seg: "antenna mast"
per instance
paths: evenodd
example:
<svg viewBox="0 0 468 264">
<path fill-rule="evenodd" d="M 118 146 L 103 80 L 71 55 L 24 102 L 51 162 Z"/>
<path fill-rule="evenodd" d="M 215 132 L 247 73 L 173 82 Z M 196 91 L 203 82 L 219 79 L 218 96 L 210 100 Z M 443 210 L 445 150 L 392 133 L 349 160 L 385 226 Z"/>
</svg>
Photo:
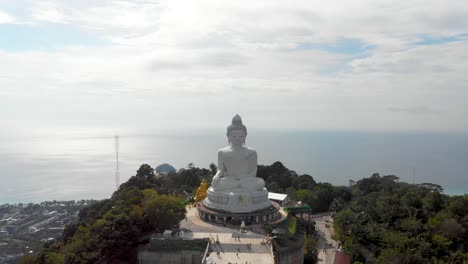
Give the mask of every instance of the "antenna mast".
<svg viewBox="0 0 468 264">
<path fill-rule="evenodd" d="M 119 136 L 117 135 L 114 136 L 115 141 L 115 145 L 116 163 L 116 168 L 115 177 L 116 189 L 118 190 L 120 183 L 120 179 L 119 162 Z"/>
</svg>

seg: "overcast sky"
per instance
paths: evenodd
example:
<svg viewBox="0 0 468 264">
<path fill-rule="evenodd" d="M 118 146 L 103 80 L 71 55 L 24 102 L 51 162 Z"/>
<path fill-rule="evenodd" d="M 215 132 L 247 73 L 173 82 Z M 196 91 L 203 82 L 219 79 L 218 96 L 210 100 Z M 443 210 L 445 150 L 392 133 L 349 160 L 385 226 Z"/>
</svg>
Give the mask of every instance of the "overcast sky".
<svg viewBox="0 0 468 264">
<path fill-rule="evenodd" d="M 173 129 L 195 129 L 225 127 L 235 113 L 239 113 L 250 128 L 285 128 L 403 131 L 410 130 L 468 132 L 468 5 L 466 1 L 423 1 L 417 0 L 391 1 L 312 1 L 238 1 L 177 1 L 48 1 L 0 0 L 0 132 L 57 129 L 100 129 L 117 131 L 130 128 L 157 130 L 163 127 Z"/>
</svg>

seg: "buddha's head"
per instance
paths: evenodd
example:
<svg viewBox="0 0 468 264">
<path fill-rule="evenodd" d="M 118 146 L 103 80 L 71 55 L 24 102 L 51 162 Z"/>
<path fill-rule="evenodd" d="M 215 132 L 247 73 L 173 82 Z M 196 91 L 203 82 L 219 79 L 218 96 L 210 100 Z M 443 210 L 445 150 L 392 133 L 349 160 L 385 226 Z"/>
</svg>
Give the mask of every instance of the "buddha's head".
<svg viewBox="0 0 468 264">
<path fill-rule="evenodd" d="M 233 117 L 231 125 L 230 124 L 227 128 L 227 132 L 228 142 L 230 145 L 238 146 L 242 146 L 244 143 L 245 145 L 245 141 L 247 134 L 247 129 L 242 123 L 241 117 L 237 114 Z"/>
</svg>

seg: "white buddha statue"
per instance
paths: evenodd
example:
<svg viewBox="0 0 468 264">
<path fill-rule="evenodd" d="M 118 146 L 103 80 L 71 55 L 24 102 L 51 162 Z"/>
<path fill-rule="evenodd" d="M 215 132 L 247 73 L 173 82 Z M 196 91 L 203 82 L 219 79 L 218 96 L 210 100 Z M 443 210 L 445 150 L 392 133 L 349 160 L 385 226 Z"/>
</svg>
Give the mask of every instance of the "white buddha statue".
<svg viewBox="0 0 468 264">
<path fill-rule="evenodd" d="M 204 204 L 208 207 L 215 209 L 232 212 L 250 212 L 266 208 L 271 206 L 265 184 L 263 179 L 256 177 L 257 169 L 257 154 L 255 150 L 244 146 L 247 133 L 247 129 L 242 123 L 241 116 L 237 115 L 232 118 L 232 124 L 228 126 L 227 131 L 229 146 L 218 150 L 218 170 L 212 181 L 211 187 L 208 190 L 208 197 L 204 200 Z"/>
</svg>

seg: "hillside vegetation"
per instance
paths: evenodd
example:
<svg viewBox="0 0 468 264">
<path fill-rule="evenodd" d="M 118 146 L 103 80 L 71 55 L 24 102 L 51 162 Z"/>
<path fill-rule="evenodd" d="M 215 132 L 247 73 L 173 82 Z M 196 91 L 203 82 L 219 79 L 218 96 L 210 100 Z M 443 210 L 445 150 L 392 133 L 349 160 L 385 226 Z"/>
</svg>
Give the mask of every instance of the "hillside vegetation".
<svg viewBox="0 0 468 264">
<path fill-rule="evenodd" d="M 343 242 L 344 250 L 353 256 L 354 263 L 468 263 L 468 202 L 468 195 L 460 196 L 448 196 L 441 193 L 442 188 L 437 185 L 428 183 L 415 185 L 401 182 L 395 175 L 382 176 L 376 174 L 357 182 L 352 188 L 352 198 L 350 202 L 343 205 L 341 209 L 333 216 L 337 239 Z"/>
<path fill-rule="evenodd" d="M 126 263 L 136 263 L 137 245 L 147 241 L 151 234 L 176 227 L 185 216 L 185 208 L 181 203 L 182 199 L 175 196 L 159 194 L 153 169 L 146 164 L 141 166 L 136 175 L 123 185 L 112 195 L 111 199 L 102 200 L 80 211 L 78 223 L 66 227 L 59 241 L 45 245 L 43 250 L 36 256 L 25 256 L 20 263 Z"/>
<path fill-rule="evenodd" d="M 263 178 L 269 191 L 286 193 L 294 200 L 310 205 L 314 213 L 328 211 L 334 211 L 334 225 L 336 232 L 336 239 L 343 243 L 343 249 L 352 256 L 355 263 L 468 263 L 468 195 L 451 197 L 443 194 L 440 186 L 431 183 L 417 185 L 399 182 L 397 177 L 392 175 L 382 176 L 376 174 L 358 181 L 353 187 L 335 186 L 328 183 L 316 183 L 312 176 L 306 174 L 300 175 L 284 166 L 280 161 L 269 165 L 258 165 L 257 176 Z M 38 255 L 24 257 L 20 263 L 136 263 L 136 250 L 138 245 L 147 242 L 152 233 L 176 228 L 185 215 L 184 200 L 194 195 L 203 178 L 210 182 L 217 169 L 214 164 L 210 164 L 209 169 L 199 168 L 190 163 L 187 167 L 167 174 L 154 175 L 154 171 L 149 165 L 143 164 L 134 176 L 120 186 L 110 199 L 102 200 L 80 211 L 78 223 L 66 227 L 61 237 L 55 243 L 47 243 Z M 307 247 L 307 252 L 314 253 L 313 247 Z"/>
</svg>

